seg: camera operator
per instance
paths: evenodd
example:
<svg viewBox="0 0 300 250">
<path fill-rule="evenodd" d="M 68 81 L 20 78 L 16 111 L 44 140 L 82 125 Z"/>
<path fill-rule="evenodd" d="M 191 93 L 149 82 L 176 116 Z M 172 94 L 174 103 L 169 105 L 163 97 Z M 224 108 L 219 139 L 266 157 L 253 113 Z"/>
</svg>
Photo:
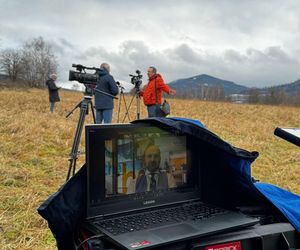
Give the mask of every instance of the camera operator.
<svg viewBox="0 0 300 250">
<path fill-rule="evenodd" d="M 111 123 L 112 121 L 113 103 L 113 98 L 98 92 L 95 92 L 95 97 L 96 119 L 96 123 L 100 124 L 101 123 Z M 99 75 L 99 79 L 97 83 L 96 89 L 100 90 L 101 91 L 115 96 L 117 95 L 119 91 L 116 83 L 112 75 L 110 75 L 110 65 L 107 63 L 102 63 L 100 67 Z"/>
<path fill-rule="evenodd" d="M 161 75 L 157 73 L 157 69 L 155 67 L 151 66 L 148 69 L 147 74 L 149 78 L 149 82 L 147 84 L 140 93 L 140 96 L 142 96 L 144 101 L 144 103 L 147 107 L 148 115 L 148 117 L 155 117 L 159 116 L 159 113 L 157 109 L 158 108 L 156 104 L 157 104 L 161 105 L 162 93 L 162 92 L 166 92 L 167 94 L 174 95 L 176 94 L 176 91 L 172 89 L 167 85 L 165 83 Z M 157 99 L 156 97 L 157 94 Z"/>
</svg>

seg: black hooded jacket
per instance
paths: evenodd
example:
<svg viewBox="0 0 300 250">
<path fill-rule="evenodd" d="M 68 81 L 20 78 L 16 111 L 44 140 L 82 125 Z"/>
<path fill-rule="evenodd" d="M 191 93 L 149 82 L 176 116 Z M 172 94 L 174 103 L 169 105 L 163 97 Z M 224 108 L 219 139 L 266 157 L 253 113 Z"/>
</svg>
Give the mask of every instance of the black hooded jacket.
<svg viewBox="0 0 300 250">
<path fill-rule="evenodd" d="M 58 92 L 59 88 L 56 85 L 53 79 L 50 79 L 46 81 L 46 85 L 48 86 L 49 98 L 49 102 L 59 102 L 60 100 Z"/>
</svg>

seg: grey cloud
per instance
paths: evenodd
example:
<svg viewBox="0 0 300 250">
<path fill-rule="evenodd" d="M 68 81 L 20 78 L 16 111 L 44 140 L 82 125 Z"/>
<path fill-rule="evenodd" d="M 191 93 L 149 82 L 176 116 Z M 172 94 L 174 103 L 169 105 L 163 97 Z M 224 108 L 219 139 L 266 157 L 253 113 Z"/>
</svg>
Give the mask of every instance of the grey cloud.
<svg viewBox="0 0 300 250">
<path fill-rule="evenodd" d="M 59 40 L 61 44 L 65 47 L 66 47 L 70 49 L 74 49 L 74 45 L 72 43 L 67 40 L 63 38 L 60 38 Z"/>
<path fill-rule="evenodd" d="M 169 0 L 162 1 L 158 0 L 146 1 L 124 0 L 88 0 L 83 4 L 80 0 L 54 1 L 8 1 L 0 0 L 0 26 L 1 48 L 20 45 L 23 41 L 33 37 L 42 36 L 45 40 L 50 41 L 59 59 L 62 78 L 67 78 L 67 73 L 73 63 L 78 63 L 90 66 L 99 66 L 101 62 L 106 61 L 112 65 L 112 71 L 117 79 L 129 81 L 129 74 L 140 68 L 145 75 L 148 65 L 156 66 L 168 82 L 176 79 L 204 73 L 246 85 L 257 83 L 268 84 L 272 82 L 292 81 L 300 78 L 299 69 L 300 15 L 298 14 L 300 7 L 300 1 L 286 0 L 283 5 L 281 0 L 246 0 L 242 1 L 236 0 L 225 1 L 213 0 L 208 1 L 200 0 L 181 1 Z"/>
<path fill-rule="evenodd" d="M 259 50 L 250 48 L 244 51 L 226 50 L 220 55 L 216 55 L 208 50 L 199 52 L 194 50 L 185 44 L 178 45 L 177 47 L 171 48 L 161 51 L 151 51 L 147 45 L 141 41 L 126 41 L 120 45 L 118 50 L 114 51 L 109 51 L 102 47 L 93 47 L 81 52 L 73 57 L 82 60 L 74 62 L 90 66 L 94 66 L 98 67 L 104 61 L 112 64 L 112 72 L 116 79 L 128 82 L 130 81 L 128 74 L 134 73 L 136 69 L 140 69 L 144 75 L 144 83 L 147 83 L 146 74 L 147 67 L 152 65 L 157 67 L 164 77 L 167 82 L 177 79 L 202 74 L 209 74 L 219 78 L 230 80 L 240 84 L 249 85 L 259 85 L 260 83 L 271 84 L 279 84 L 298 79 L 290 77 L 297 74 L 300 62 L 289 56 L 281 47 L 270 47 L 263 50 Z M 69 59 L 69 65 L 71 65 L 70 58 Z"/>
<path fill-rule="evenodd" d="M 277 46 L 274 46 L 267 48 L 266 52 L 269 58 L 273 58 L 271 59 L 278 61 L 280 63 L 285 63 L 292 64 L 297 63 L 297 60 L 295 58 L 291 58 L 286 52 L 281 49 L 281 47 Z"/>
<path fill-rule="evenodd" d="M 192 49 L 192 48 L 185 44 L 183 44 L 179 46 L 172 52 L 175 54 L 181 59 L 190 64 L 200 63 L 202 62 L 201 57 L 197 52 Z"/>
<path fill-rule="evenodd" d="M 76 50 L 74 45 L 69 41 L 63 38 L 58 38 L 60 39 L 50 39 L 48 42 L 51 46 L 54 51 L 58 54 L 62 56 L 66 56 L 71 52 L 72 54 Z"/>
<path fill-rule="evenodd" d="M 242 63 L 246 61 L 247 59 L 248 58 L 240 53 L 240 52 L 230 49 L 231 50 L 225 50 L 224 53 L 224 58 L 225 62 L 240 63 Z"/>
<path fill-rule="evenodd" d="M 149 51 L 149 49 L 145 43 L 141 41 L 125 41 L 121 46 L 121 53 L 125 56 L 129 58 L 130 60 L 135 61 L 146 59 L 150 56 Z"/>
<path fill-rule="evenodd" d="M 297 57 L 293 57 L 291 56 L 279 46 L 271 46 L 261 51 L 256 49 L 251 48 L 247 49 L 247 52 L 246 52 L 248 60 L 254 63 L 258 63 L 279 64 L 298 64 L 299 62 L 297 59 Z"/>
<path fill-rule="evenodd" d="M 266 62 L 267 60 L 267 55 L 261 51 L 256 49 L 250 48 L 246 50 L 247 57 L 248 61 L 257 62 L 257 63 Z"/>
</svg>

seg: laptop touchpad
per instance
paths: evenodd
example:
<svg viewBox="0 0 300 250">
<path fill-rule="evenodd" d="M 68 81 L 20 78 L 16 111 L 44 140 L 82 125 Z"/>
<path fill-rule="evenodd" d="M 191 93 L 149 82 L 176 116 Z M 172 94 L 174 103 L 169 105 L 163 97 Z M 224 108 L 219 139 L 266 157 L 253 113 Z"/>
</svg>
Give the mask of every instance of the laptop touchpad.
<svg viewBox="0 0 300 250">
<path fill-rule="evenodd" d="M 152 230 L 148 230 L 152 233 L 158 236 L 163 239 L 169 239 L 182 235 L 193 234 L 199 231 L 195 229 L 191 226 L 187 224 L 178 224 L 172 226 L 156 229 Z"/>
</svg>

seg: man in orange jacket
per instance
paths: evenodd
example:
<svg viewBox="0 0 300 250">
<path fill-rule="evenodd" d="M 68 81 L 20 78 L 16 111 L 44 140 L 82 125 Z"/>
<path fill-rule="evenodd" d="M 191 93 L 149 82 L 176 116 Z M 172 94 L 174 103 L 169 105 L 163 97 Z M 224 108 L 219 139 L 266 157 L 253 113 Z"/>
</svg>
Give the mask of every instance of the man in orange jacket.
<svg viewBox="0 0 300 250">
<path fill-rule="evenodd" d="M 147 107 L 148 115 L 148 117 L 156 117 L 160 116 L 160 113 L 158 109 L 161 104 L 162 100 L 162 92 L 166 92 L 167 94 L 174 95 L 176 94 L 176 91 L 172 89 L 167 85 L 165 83 L 161 75 L 157 73 L 157 69 L 155 67 L 151 66 L 148 69 L 147 74 L 149 78 L 149 82 L 147 84 L 140 93 L 140 94 L 143 98 L 144 103 Z"/>
</svg>

